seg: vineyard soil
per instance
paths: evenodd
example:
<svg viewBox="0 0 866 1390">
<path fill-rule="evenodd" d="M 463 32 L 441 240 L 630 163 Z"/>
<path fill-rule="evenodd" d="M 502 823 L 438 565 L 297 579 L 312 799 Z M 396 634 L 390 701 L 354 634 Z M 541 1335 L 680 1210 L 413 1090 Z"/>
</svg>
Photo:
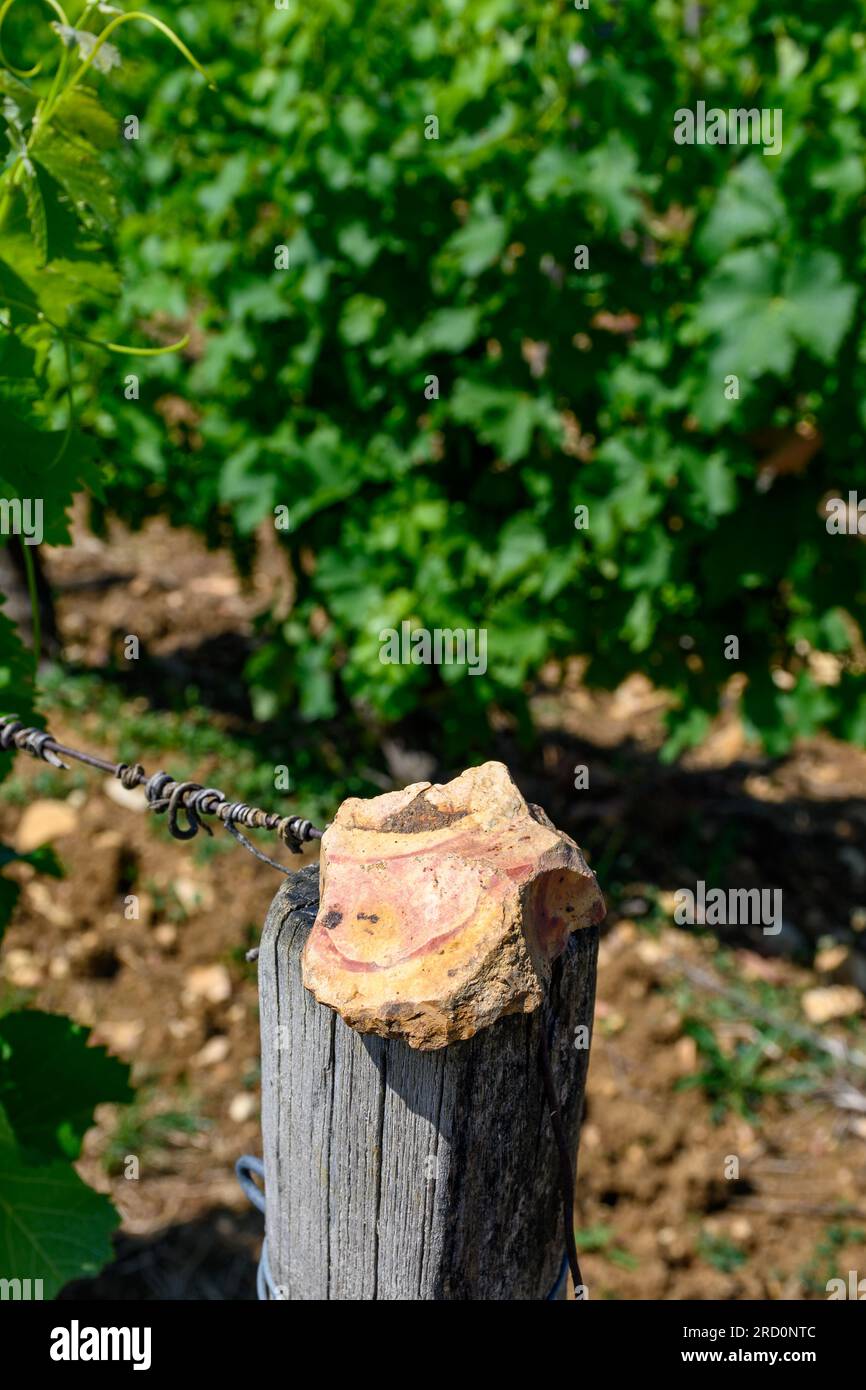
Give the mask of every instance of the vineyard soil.
<svg viewBox="0 0 866 1390">
<path fill-rule="evenodd" d="M 534 701 L 536 740 L 521 752 L 507 725 L 493 733 L 488 754 L 510 762 L 524 792 L 588 849 L 611 908 L 602 943 L 597 1016 L 582 1144 L 577 1218 L 585 1277 L 595 1298 L 824 1298 L 827 1279 L 863 1266 L 866 1248 L 866 1106 L 832 1069 L 787 1030 L 792 1025 L 864 1047 L 862 939 L 866 947 L 866 860 L 858 848 L 866 815 L 866 754 L 826 739 L 803 742 L 787 760 L 771 764 L 746 747 L 732 708 L 686 765 L 659 771 L 649 757 L 660 740 L 661 699 L 646 683 L 634 679 L 609 696 L 588 695 L 575 665 L 547 672 Z M 140 1099 L 128 1113 L 103 1107 L 79 1167 L 87 1181 L 110 1194 L 124 1217 L 117 1262 L 77 1294 L 103 1297 L 252 1297 L 260 1221 L 237 1190 L 232 1163 L 243 1152 L 260 1152 L 256 968 L 244 961 L 277 885 L 277 875 L 229 843 L 181 845 L 147 823 L 144 812 L 99 774 L 56 773 L 21 757 L 0 794 L 0 834 L 9 841 L 49 833 L 67 876 L 55 882 L 17 865 L 23 893 L 5 943 L 5 987 L 45 1009 L 67 1012 L 134 1067 Z M 227 555 L 205 552 L 196 539 L 156 521 L 135 537 L 115 528 L 104 542 L 86 533 L 79 517 L 76 546 L 47 555 L 66 663 L 111 685 L 124 634 L 134 630 L 147 650 L 148 685 L 125 673 L 114 727 L 56 683 L 43 708 L 57 737 L 114 757 L 118 732 L 166 726 L 158 745 L 136 749 L 149 768 L 190 766 L 184 739 L 171 746 L 167 697 L 195 684 L 212 724 L 230 740 L 248 724 L 238 667 L 253 639 L 255 613 L 291 585 L 272 554 L 241 584 Z M 675 887 L 694 883 L 712 845 L 719 881 L 735 865 L 737 883 L 755 876 L 784 890 L 784 930 L 770 940 L 674 928 L 671 904 Z M 768 1067 L 808 1084 L 738 1106 L 684 1080 L 705 1066 L 690 1018 L 712 1016 L 723 1053 L 762 1031 Z M 809 992 L 847 989 L 848 1011 L 824 1025 L 814 1021 Z M 207 754 L 192 768 L 200 781 L 230 787 L 229 771 Z M 426 752 L 416 724 L 390 760 L 423 763 Z M 745 993 L 755 1010 L 712 1013 L 727 991 Z M 591 766 L 590 788 L 574 791 L 574 767 Z M 124 905 L 132 892 L 139 899 L 139 920 L 126 920 Z M 141 1157 L 137 1181 L 123 1176 L 130 1153 Z M 728 1155 L 739 1156 L 740 1178 L 725 1180 Z M 690 845 L 702 844 L 704 859 L 690 860 Z M 373 770 L 384 787 L 394 770 Z"/>
</svg>

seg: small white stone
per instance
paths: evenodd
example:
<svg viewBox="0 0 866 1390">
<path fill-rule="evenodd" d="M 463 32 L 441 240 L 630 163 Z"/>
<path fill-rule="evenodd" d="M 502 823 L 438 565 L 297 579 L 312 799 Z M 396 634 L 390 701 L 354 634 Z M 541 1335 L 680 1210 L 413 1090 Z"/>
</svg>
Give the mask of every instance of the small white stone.
<svg viewBox="0 0 866 1390">
<path fill-rule="evenodd" d="M 193 1059 L 194 1064 L 200 1066 L 210 1066 L 218 1064 L 226 1060 L 231 1050 L 230 1039 L 224 1035 L 215 1035 L 208 1040 Z"/>
<path fill-rule="evenodd" d="M 230 998 L 232 990 L 230 975 L 226 967 L 220 963 L 193 967 L 186 977 L 186 992 L 195 999 L 200 999 L 214 1004 L 224 1002 Z"/>
<path fill-rule="evenodd" d="M 254 1094 L 250 1092 L 242 1092 L 234 1096 L 229 1105 L 228 1110 L 229 1118 L 236 1123 L 242 1123 L 252 1118 L 258 1110 L 258 1103 Z"/>
<path fill-rule="evenodd" d="M 852 986 L 835 985 L 815 988 L 805 991 L 802 997 L 802 1008 L 809 1022 L 818 1025 L 858 1013 L 863 1009 L 864 998 L 858 989 Z"/>
<path fill-rule="evenodd" d="M 42 799 L 32 802 L 25 810 L 19 823 L 16 838 L 16 847 L 19 853 L 26 854 L 46 844 L 73 832 L 78 824 L 78 816 L 74 808 L 69 805 L 67 801 Z"/>
<path fill-rule="evenodd" d="M 107 796 L 118 805 L 126 809 L 143 812 L 147 810 L 147 802 L 143 787 L 138 787 L 131 789 L 125 787 L 115 778 L 108 778 L 103 784 L 103 788 Z"/>
</svg>

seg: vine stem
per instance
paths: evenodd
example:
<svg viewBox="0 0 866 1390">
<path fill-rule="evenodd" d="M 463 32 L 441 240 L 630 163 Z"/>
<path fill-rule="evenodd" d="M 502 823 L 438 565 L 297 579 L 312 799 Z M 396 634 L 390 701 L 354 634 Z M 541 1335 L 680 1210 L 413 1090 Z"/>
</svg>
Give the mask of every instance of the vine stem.
<svg viewBox="0 0 866 1390">
<path fill-rule="evenodd" d="M 30 548 L 25 539 L 22 544 L 28 588 L 30 598 L 33 633 L 34 661 L 34 675 L 38 674 L 38 670 L 41 653 L 41 621 L 39 607 L 39 598 L 36 580 L 35 568 Z"/>
<path fill-rule="evenodd" d="M 114 31 L 126 22 L 139 21 L 150 25 L 170 41 L 186 60 L 204 79 L 210 90 L 217 90 L 217 85 L 172 28 L 156 17 L 145 11 L 132 11 L 116 15 L 98 35 L 89 54 L 64 84 L 69 56 L 65 40 L 60 36 L 63 51 L 48 96 L 39 102 L 23 150 L 16 161 L 9 165 L 0 176 L 8 181 L 0 205 L 0 227 L 3 223 L 8 209 L 10 189 L 16 187 L 20 179 L 24 161 L 39 140 L 41 130 L 47 127 L 61 98 L 69 94 L 87 73 L 103 45 Z M 69 29 L 68 18 L 57 0 L 45 0 L 51 9 L 60 16 L 62 25 Z M 0 28 L 14 1 L 3 0 L 0 4 Z M 32 76 L 42 70 L 40 64 L 25 76 Z M 0 60 L 15 73 L 5 59 L 0 45 Z M 88 14 L 90 6 L 85 4 L 81 19 Z"/>
<path fill-rule="evenodd" d="M 32 316 L 34 323 L 46 323 L 65 338 L 83 342 L 91 346 L 119 354 L 147 357 L 152 357 L 170 354 L 184 349 L 190 343 L 190 333 L 185 333 L 182 338 L 173 343 L 154 348 L 144 348 L 97 340 L 62 326 L 43 312 L 12 296 L 4 294 L 4 303 L 20 308 Z"/>
<path fill-rule="evenodd" d="M 33 68 L 27 70 L 15 68 L 6 58 L 1 45 L 0 46 L 0 59 L 11 73 L 21 79 L 33 77 L 39 74 L 42 69 L 42 63 L 38 62 Z M 63 9 L 57 0 L 46 0 L 47 4 L 59 18 L 61 23 L 67 27 L 69 26 L 69 21 Z M 0 9 L 0 28 L 1 30 L 7 14 L 16 0 L 5 0 Z M 58 35 L 59 41 L 63 44 L 62 38 Z"/>
<path fill-rule="evenodd" d="M 87 57 L 73 74 L 63 91 L 65 94 L 75 88 L 92 64 L 102 46 L 116 29 L 127 22 L 138 21 L 148 23 L 169 39 L 187 61 L 204 79 L 211 90 L 216 90 L 216 85 L 185 44 L 171 28 L 156 17 L 144 11 L 130 11 L 115 17 L 99 34 L 93 47 Z M 53 106 L 46 110 L 46 120 L 53 112 Z"/>
</svg>

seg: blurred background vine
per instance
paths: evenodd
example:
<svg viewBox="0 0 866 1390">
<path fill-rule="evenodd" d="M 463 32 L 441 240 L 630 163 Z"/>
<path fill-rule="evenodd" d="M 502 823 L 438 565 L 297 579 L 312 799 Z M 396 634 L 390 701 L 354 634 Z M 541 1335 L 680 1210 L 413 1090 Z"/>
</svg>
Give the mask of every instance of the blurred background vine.
<svg viewBox="0 0 866 1390">
<path fill-rule="evenodd" d="M 86 416 L 102 437 L 106 505 L 133 522 L 157 510 L 239 550 L 277 505 L 289 505 L 297 602 L 286 620 L 265 617 L 247 676 L 259 716 L 296 709 L 313 722 L 353 708 L 384 725 L 415 711 L 431 715 L 453 747 L 482 737 L 491 705 L 522 722 L 528 684 L 547 657 L 585 653 L 588 682 L 611 687 L 636 668 L 675 695 L 667 757 L 703 736 L 732 670 L 747 673 L 746 726 L 774 753 L 821 727 L 862 743 L 866 736 L 861 629 L 866 550 L 858 538 L 827 539 L 822 505 L 864 479 L 863 212 L 866 69 L 862 8 L 732 1 L 721 5 L 598 3 L 579 13 L 551 0 L 466 0 L 237 7 L 215 1 L 171 8 L 171 19 L 219 81 L 216 95 L 187 67 L 158 61 L 146 35 L 131 32 L 125 52 L 143 136 L 123 149 L 127 212 L 120 241 L 127 332 L 193 335 L 185 353 L 141 364 L 141 399 L 125 402 L 118 373 L 106 373 Z M 489 628 L 489 673 L 469 681 L 452 669 L 380 665 L 378 632 L 406 618 L 424 626 Z M 766 158 L 758 147 L 676 146 L 673 112 L 698 102 L 783 109 L 783 153 Z M 727 635 L 740 636 L 740 662 L 724 659 Z M 574 530 L 574 507 L 589 507 L 589 528 Z M 725 399 L 728 374 L 739 376 L 740 399 Z M 574 269 L 576 247 L 588 247 L 588 268 Z M 275 269 L 278 247 L 288 248 L 288 269 Z"/>
</svg>

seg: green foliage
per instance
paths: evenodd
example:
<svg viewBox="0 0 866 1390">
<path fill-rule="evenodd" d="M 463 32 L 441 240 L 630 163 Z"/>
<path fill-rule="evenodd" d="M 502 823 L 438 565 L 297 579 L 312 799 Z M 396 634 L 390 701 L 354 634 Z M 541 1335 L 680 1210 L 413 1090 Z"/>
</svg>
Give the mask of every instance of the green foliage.
<svg viewBox="0 0 866 1390">
<path fill-rule="evenodd" d="M 29 1011 L 0 1017 L 0 1046 L 4 1069 L 0 1076 L 0 1100 L 22 1150 L 52 1157 L 78 1158 L 83 1135 L 92 1123 L 95 1105 L 102 1102 L 126 1103 L 133 1098 L 128 1083 L 128 1068 L 100 1048 L 87 1046 L 87 1031 L 60 1016 Z"/>
<path fill-rule="evenodd" d="M 712 1026 L 697 1018 L 685 1018 L 682 1027 L 683 1034 L 694 1038 L 701 1061 L 701 1068 L 698 1072 L 680 1079 L 675 1088 L 679 1090 L 701 1087 L 710 1103 L 713 1120 L 718 1124 L 730 1109 L 752 1122 L 756 1121 L 756 1109 L 767 1096 L 811 1089 L 814 1083 L 806 1076 L 788 1076 L 775 1074 L 768 1058 L 768 1038 L 758 1030 L 755 1041 L 747 1043 L 738 1039 L 731 1050 L 724 1049 L 719 1043 Z"/>
<path fill-rule="evenodd" d="M 604 1255 L 612 1264 L 624 1269 L 633 1270 L 639 1267 L 639 1260 L 620 1246 L 615 1233 L 610 1227 L 601 1225 L 584 1229 L 575 1229 L 574 1236 L 578 1252 Z"/>
<path fill-rule="evenodd" d="M 108 1141 L 103 1156 L 103 1164 L 110 1174 L 122 1173 L 130 1154 L 135 1154 L 140 1162 L 154 1153 L 169 1146 L 180 1135 L 195 1135 L 206 1131 L 210 1122 L 199 1115 L 194 1107 L 172 1110 L 153 1111 L 146 1098 L 139 1092 L 134 1103 L 124 1109 Z"/>
<path fill-rule="evenodd" d="M 703 1232 L 699 1238 L 697 1246 L 697 1252 L 700 1258 L 720 1272 L 727 1274 L 734 1273 L 747 1262 L 748 1255 L 733 1242 L 721 1236 L 716 1236 Z"/>
<path fill-rule="evenodd" d="M 85 1185 L 69 1164 L 79 1156 L 83 1135 L 93 1122 L 94 1106 L 104 1101 L 127 1102 L 133 1097 L 128 1082 L 129 1068 L 97 1047 L 87 1047 L 88 1032 L 65 1018 L 27 1010 L 0 1017 L 0 1274 L 5 1278 L 43 1280 L 45 1297 L 53 1297 L 69 1279 L 97 1271 L 112 1254 L 109 1237 L 118 1220 L 111 1202 Z"/>
<path fill-rule="evenodd" d="M 44 540 L 54 545 L 69 541 L 67 510 L 74 494 L 84 487 L 98 497 L 101 482 L 91 439 L 77 426 L 75 356 L 80 345 L 116 353 L 158 353 L 171 348 L 130 348 L 94 340 L 88 332 L 98 316 L 116 305 L 120 282 L 110 239 L 117 225 L 118 201 L 107 153 L 121 144 L 120 125 L 83 80 L 91 69 L 105 69 L 106 35 L 132 15 L 113 18 L 98 36 L 87 27 L 101 16 L 95 4 L 87 0 L 76 30 L 55 23 L 52 27 L 62 53 L 52 66 L 52 77 L 43 76 L 41 61 L 24 82 L 7 60 L 0 70 L 3 125 L 10 150 L 0 177 L 0 426 L 4 445 L 0 466 L 0 487 L 6 499 L 38 498 L 44 510 Z M 75 46 L 84 60 L 75 70 L 70 69 L 68 46 Z M 10 43 L 8 5 L 3 6 L 4 42 Z M 22 36 L 13 6 L 13 43 Z M 172 39 L 197 68 L 185 46 Z M 164 30 L 162 22 L 139 16 Z M 28 26 L 23 32 L 31 42 L 34 37 Z"/>
<path fill-rule="evenodd" d="M 266 622 L 249 674 L 261 716 L 289 707 L 316 721 L 351 705 L 382 722 L 422 708 L 439 719 L 452 749 L 478 738 L 491 702 L 522 715 L 529 680 L 549 655 L 588 654 L 588 679 L 608 686 L 638 667 L 677 696 L 669 756 L 700 738 L 733 671 L 748 673 L 748 727 L 776 753 L 816 727 L 866 740 L 859 619 L 866 580 L 866 549 L 856 537 L 828 537 L 821 502 L 864 481 L 866 353 L 862 319 L 862 202 L 866 53 L 856 14 L 738 0 L 703 9 L 696 34 L 683 33 L 681 5 L 598 2 L 582 13 L 552 0 L 457 0 L 432 6 L 404 0 L 246 8 L 214 1 L 172 8 L 172 19 L 220 77 L 216 97 L 190 72 L 137 66 L 143 136 L 128 149 L 129 195 L 137 204 L 121 235 L 128 321 L 168 334 L 198 327 L 186 356 L 143 363 L 141 401 L 124 403 L 120 375 L 105 374 L 98 422 L 110 457 L 107 501 L 133 522 L 154 509 L 198 526 L 212 543 L 251 534 L 281 503 L 290 506 L 299 602 L 287 623 Z M 453 669 L 379 663 L 379 632 L 406 619 L 427 627 L 488 629 L 488 673 L 472 678 Z M 755 146 L 676 145 L 673 112 L 697 102 L 783 109 L 783 152 L 767 157 Z M 830 650 L 840 663 L 837 683 L 820 683 L 813 652 Z M 180 396 L 197 424 L 180 431 L 165 399 Z M 792 446 L 819 431 L 824 443 L 803 466 Z M 740 636 L 740 661 L 724 658 L 727 635 Z M 574 529 L 575 506 L 589 506 L 589 528 Z M 725 398 L 727 375 L 739 376 L 740 399 Z M 578 245 L 589 247 L 589 268 L 574 269 Z"/>
<path fill-rule="evenodd" d="M 110 1234 L 117 1224 L 117 1213 L 108 1199 L 87 1186 L 65 1160 L 33 1164 L 24 1161 L 9 1131 L 3 1129 L 0 1115 L 0 1257 L 4 1278 L 42 1280 L 43 1296 L 52 1297 L 73 1278 L 96 1273 L 111 1256 Z"/>
<path fill-rule="evenodd" d="M 61 877 L 61 868 L 52 849 L 45 847 L 25 855 L 19 854 L 0 843 L 0 943 L 18 898 L 19 889 L 16 883 L 2 876 L 2 871 L 9 863 L 20 862 L 28 863 L 39 871 L 54 877 Z"/>
<path fill-rule="evenodd" d="M 827 1297 L 829 1280 L 840 1276 L 840 1257 L 846 1246 L 861 1248 L 866 1240 L 866 1229 L 841 1223 L 827 1226 L 821 1238 L 817 1243 L 813 1254 L 807 1265 L 800 1270 L 800 1277 L 806 1292 L 823 1297 Z"/>
<path fill-rule="evenodd" d="M 91 326 L 116 302 L 120 284 L 110 242 L 118 214 L 117 181 L 105 157 L 121 141 L 118 123 L 83 79 L 91 70 L 108 72 L 120 55 L 106 40 L 129 16 L 115 16 L 97 36 L 88 26 L 102 19 L 103 8 L 87 0 L 73 29 L 65 21 L 39 33 L 7 2 L 0 9 L 4 49 L 0 49 L 0 112 L 9 149 L 0 176 L 0 486 L 4 505 L 35 501 L 42 509 L 41 540 L 57 545 L 69 541 L 68 508 L 75 493 L 85 487 L 98 496 L 99 480 L 92 440 L 77 424 L 75 355 L 80 347 L 126 353 L 139 350 L 93 340 Z M 73 1277 L 96 1272 L 111 1254 L 109 1235 L 118 1222 L 112 1203 L 85 1185 L 72 1167 L 98 1102 L 129 1102 L 128 1068 L 98 1048 L 86 1047 L 87 1033 L 65 1018 L 25 1010 L 0 1016 L 0 1278 L 41 1280 L 49 1298 Z M 36 716 L 32 665 L 9 618 L 0 613 L 0 708 L 32 721 Z M 7 53 L 46 37 L 55 44 L 51 60 L 25 73 L 12 65 Z M 0 936 L 16 903 L 17 885 L 0 876 Z M 195 67 L 194 58 L 159 20 L 138 16 L 165 33 Z M 57 871 L 49 854 L 26 856 L 35 867 Z M 19 857 L 0 846 L 0 868 Z M 37 610 L 32 563 L 29 567 L 35 618 Z M 77 68 L 69 60 L 73 47 L 81 60 Z"/>
</svg>

